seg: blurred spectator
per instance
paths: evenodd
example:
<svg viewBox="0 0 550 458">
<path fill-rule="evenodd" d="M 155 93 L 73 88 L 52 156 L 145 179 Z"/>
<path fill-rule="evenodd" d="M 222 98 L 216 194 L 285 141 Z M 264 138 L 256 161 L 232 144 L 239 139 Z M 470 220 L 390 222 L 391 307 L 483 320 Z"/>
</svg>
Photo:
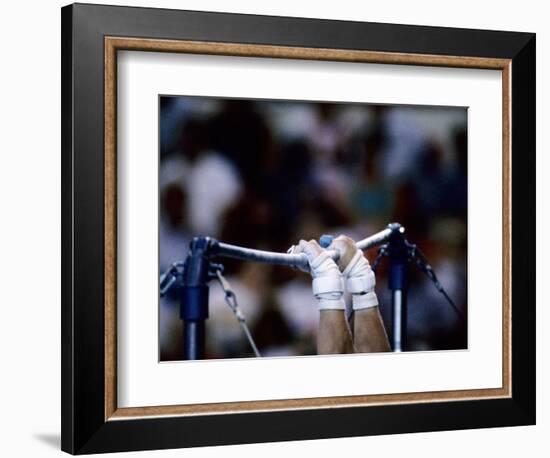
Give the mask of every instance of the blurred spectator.
<svg viewBox="0 0 550 458">
<path fill-rule="evenodd" d="M 384 133 L 379 129 L 377 129 L 366 137 L 362 145 L 362 152 L 359 163 L 359 173 L 351 194 L 351 206 L 355 209 L 358 219 L 364 219 L 375 220 L 379 226 L 383 226 L 388 219 L 392 210 L 394 195 L 391 191 L 390 185 L 384 178 L 380 171 L 380 158 L 385 140 Z"/>
<path fill-rule="evenodd" d="M 169 157 L 163 160 L 160 174 L 161 186 L 170 181 L 177 181 L 185 189 L 188 199 L 189 219 L 188 223 L 192 232 L 196 234 L 209 234 L 215 237 L 218 233 L 221 214 L 238 198 L 241 188 L 236 170 L 228 160 L 218 153 L 210 148 L 210 138 L 205 121 L 191 119 L 184 125 L 179 149 Z"/>
</svg>

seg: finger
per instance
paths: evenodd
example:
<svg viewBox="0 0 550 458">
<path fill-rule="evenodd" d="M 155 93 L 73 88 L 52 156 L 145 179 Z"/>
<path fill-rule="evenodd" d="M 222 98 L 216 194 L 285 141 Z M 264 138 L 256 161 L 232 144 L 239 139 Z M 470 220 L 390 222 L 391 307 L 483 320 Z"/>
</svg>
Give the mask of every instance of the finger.
<svg viewBox="0 0 550 458">
<path fill-rule="evenodd" d="M 349 251 L 355 251 L 355 245 L 352 240 L 348 237 L 344 236 L 339 236 L 333 240 L 331 244 L 328 248 L 330 250 L 334 250 L 338 251 L 342 255 Z"/>
<path fill-rule="evenodd" d="M 340 243 L 340 244 L 344 244 L 347 246 L 355 248 L 355 241 L 350 237 L 342 234 L 337 237 L 336 237 L 334 241 Z"/>
<path fill-rule="evenodd" d="M 318 240 L 312 239 L 308 242 L 308 243 L 316 248 L 320 249 L 321 251 L 322 249 L 322 248 L 317 241 Z"/>
<path fill-rule="evenodd" d="M 305 243 L 305 250 L 306 254 L 312 258 L 312 259 L 316 257 L 324 251 L 324 249 L 319 245 L 317 241 L 312 239 L 308 242 Z"/>
<path fill-rule="evenodd" d="M 298 241 L 298 244 L 292 245 L 287 251 L 287 253 L 292 254 L 299 254 L 303 253 L 303 247 L 300 245 L 301 239 L 299 243 Z"/>
</svg>

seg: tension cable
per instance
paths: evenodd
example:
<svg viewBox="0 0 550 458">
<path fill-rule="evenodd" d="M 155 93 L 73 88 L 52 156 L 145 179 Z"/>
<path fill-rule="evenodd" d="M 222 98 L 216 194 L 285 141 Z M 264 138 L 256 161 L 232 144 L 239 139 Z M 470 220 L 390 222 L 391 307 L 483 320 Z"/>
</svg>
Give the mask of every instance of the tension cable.
<svg viewBox="0 0 550 458">
<path fill-rule="evenodd" d="M 262 357 L 256 345 L 246 322 L 244 314 L 238 305 L 236 295 L 226 278 L 222 274 L 221 269 L 216 269 L 216 276 L 225 294 L 225 301 L 234 314 L 234 315 L 241 326 L 256 357 Z"/>
</svg>

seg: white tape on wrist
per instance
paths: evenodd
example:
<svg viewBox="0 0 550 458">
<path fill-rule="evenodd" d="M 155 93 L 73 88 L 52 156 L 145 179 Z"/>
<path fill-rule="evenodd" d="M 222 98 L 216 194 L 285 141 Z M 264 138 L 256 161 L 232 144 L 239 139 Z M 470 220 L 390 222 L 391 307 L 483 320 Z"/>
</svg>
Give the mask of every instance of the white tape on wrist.
<svg viewBox="0 0 550 458">
<path fill-rule="evenodd" d="M 319 303 L 318 301 L 319 309 L 320 310 L 345 310 L 345 303 L 343 299 L 336 299 L 338 300 L 331 299 L 319 298 Z"/>
<path fill-rule="evenodd" d="M 314 295 L 318 297 L 325 294 L 339 294 L 338 298 L 342 296 L 344 289 L 344 285 L 343 280 L 339 272 L 336 269 L 335 275 L 330 275 L 319 277 L 314 278 L 312 282 L 312 290 Z"/>
<path fill-rule="evenodd" d="M 319 301 L 319 310 L 345 310 L 345 303 L 342 298 L 344 290 L 344 280 L 336 264 L 327 252 L 323 251 L 310 262 L 310 271 L 313 278 L 312 283 L 312 290 L 314 295 Z"/>
<path fill-rule="evenodd" d="M 352 294 L 358 294 L 367 293 L 374 290 L 375 284 L 375 274 L 369 267 L 365 272 L 358 276 L 352 277 L 348 277 L 346 281 L 346 287 L 348 292 Z"/>
<path fill-rule="evenodd" d="M 370 265 L 360 250 L 358 250 L 354 255 L 343 272 L 343 274 L 346 278 L 346 288 L 349 293 L 354 294 L 362 294 L 374 291 L 375 283 L 375 277 L 374 273 L 370 267 Z"/>
<path fill-rule="evenodd" d="M 356 311 L 370 308 L 378 306 L 378 301 L 376 293 L 372 291 L 365 294 L 352 294 L 352 302 L 353 310 Z"/>
<path fill-rule="evenodd" d="M 319 310 L 345 310 L 345 303 L 342 297 L 344 289 L 344 280 L 337 266 L 330 256 L 326 252 L 322 252 L 310 263 L 312 276 L 313 274 L 312 287 L 313 294 L 319 301 Z"/>
</svg>

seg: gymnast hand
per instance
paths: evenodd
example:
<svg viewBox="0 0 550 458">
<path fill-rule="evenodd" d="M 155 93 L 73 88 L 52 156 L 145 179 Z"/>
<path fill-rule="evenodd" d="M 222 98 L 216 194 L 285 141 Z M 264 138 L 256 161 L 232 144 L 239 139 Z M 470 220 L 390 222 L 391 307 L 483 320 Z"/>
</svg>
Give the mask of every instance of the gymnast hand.
<svg viewBox="0 0 550 458">
<path fill-rule="evenodd" d="M 314 240 L 307 242 L 301 239 L 299 244 L 291 247 L 288 253 L 297 254 L 304 253 L 308 260 L 310 273 L 313 279 L 312 284 L 313 294 L 317 298 L 320 312 L 319 329 L 317 336 L 317 348 L 318 354 L 330 354 L 353 353 L 352 337 L 345 316 L 345 303 L 343 299 L 344 283 L 340 270 L 334 261 L 324 249 Z M 303 267 L 301 270 L 307 271 Z"/>
<path fill-rule="evenodd" d="M 346 289 L 352 296 L 352 302 L 354 311 L 378 306 L 378 302 L 376 294 L 374 290 L 375 284 L 375 275 L 370 266 L 362 251 L 358 249 L 352 238 L 342 235 L 334 239 L 327 249 L 339 252 L 338 266 L 342 274 L 345 279 Z"/>
<path fill-rule="evenodd" d="M 371 352 L 390 351 L 390 345 L 378 307 L 378 301 L 375 291 L 375 275 L 362 251 L 358 249 L 352 238 L 343 235 L 334 239 L 327 249 L 339 251 L 338 266 L 344 276 L 347 291 L 351 294 L 354 313 L 354 321 L 353 344 L 357 352 Z"/>
<path fill-rule="evenodd" d="M 309 271 L 313 279 L 312 284 L 313 293 L 319 301 L 319 310 L 345 310 L 345 304 L 342 298 L 344 290 L 344 284 L 342 276 L 338 267 L 334 261 L 324 249 L 314 240 L 307 242 L 304 240 L 300 240 L 299 244 L 288 251 L 293 254 L 297 254 L 304 253 L 308 259 Z"/>
</svg>

